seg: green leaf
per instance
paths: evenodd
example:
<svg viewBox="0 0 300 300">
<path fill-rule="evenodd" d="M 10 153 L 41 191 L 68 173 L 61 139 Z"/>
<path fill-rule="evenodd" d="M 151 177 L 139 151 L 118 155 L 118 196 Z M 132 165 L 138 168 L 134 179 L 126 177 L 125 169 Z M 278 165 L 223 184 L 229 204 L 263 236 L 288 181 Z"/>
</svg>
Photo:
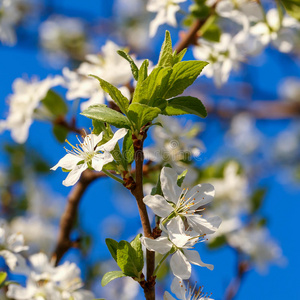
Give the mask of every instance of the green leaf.
<svg viewBox="0 0 300 300">
<path fill-rule="evenodd" d="M 117 261 L 117 254 L 118 242 L 112 239 L 108 238 L 105 241 L 109 251 L 110 251 L 111 254 L 114 260 Z"/>
<path fill-rule="evenodd" d="M 173 58 L 172 43 L 170 33 L 169 31 L 166 31 L 165 35 L 165 39 L 162 45 L 162 47 L 160 53 L 159 60 L 157 66 L 160 67 L 172 67 L 173 65 Z"/>
<path fill-rule="evenodd" d="M 177 97 L 167 101 L 167 106 L 163 112 L 163 114 L 165 114 L 171 116 L 176 115 L 193 114 L 198 116 L 204 119 L 207 115 L 206 109 L 200 100 L 194 97 L 188 96 L 183 96 L 181 97 Z"/>
<path fill-rule="evenodd" d="M 103 122 L 96 120 L 92 120 L 93 128 L 93 132 L 95 135 L 99 135 L 101 132 L 106 131 L 106 128 L 104 122 Z"/>
<path fill-rule="evenodd" d="M 223 235 L 219 236 L 214 239 L 210 242 L 209 241 L 208 248 L 212 249 L 216 249 L 221 247 L 225 245 L 227 243 L 226 236 Z"/>
<path fill-rule="evenodd" d="M 123 113 L 126 115 L 129 104 L 129 100 L 124 96 L 123 95 L 120 90 L 106 81 L 94 75 L 89 75 L 95 78 L 99 81 L 101 87 L 105 92 L 109 94 L 111 98 L 115 101 L 118 106 Z"/>
<path fill-rule="evenodd" d="M 117 263 L 120 268 L 123 272 L 125 274 L 128 276 L 135 277 L 139 277 L 139 274 L 138 265 L 136 261 L 136 252 L 132 246 L 126 241 L 122 241 L 118 243 L 117 256 Z"/>
<path fill-rule="evenodd" d="M 217 24 L 213 23 L 208 27 L 202 36 L 205 39 L 214 42 L 219 42 L 222 32 L 220 28 Z"/>
<path fill-rule="evenodd" d="M 65 102 L 61 96 L 52 90 L 49 90 L 44 99 L 41 101 L 42 103 L 47 109 L 50 112 L 55 116 L 61 116 L 65 115 L 68 111 L 68 108 Z"/>
<path fill-rule="evenodd" d="M 183 49 L 180 53 L 179 51 L 178 55 L 176 49 L 173 53 L 173 65 L 177 64 L 177 63 L 181 62 L 181 61 L 183 58 L 187 50 L 187 48 Z"/>
<path fill-rule="evenodd" d="M 148 104 L 150 101 L 161 98 L 164 99 L 165 94 L 168 89 L 169 81 L 170 75 L 171 77 L 172 69 L 170 68 L 156 67 L 151 73 L 143 82 L 140 86 L 137 86 L 134 95 L 133 99 L 133 103 L 137 103 L 136 102 L 144 104 Z"/>
<path fill-rule="evenodd" d="M 299 21 L 300 21 L 300 4 L 299 0 L 281 0 L 281 2 L 286 10 L 288 14 Z"/>
<path fill-rule="evenodd" d="M 127 164 L 131 164 L 133 162 L 134 158 L 134 148 L 132 138 L 132 132 L 129 130 L 125 136 L 123 142 L 123 146 L 122 151 L 124 159 L 125 160 Z"/>
<path fill-rule="evenodd" d="M 105 286 L 110 282 L 115 279 L 123 277 L 127 277 L 126 276 L 122 271 L 110 271 L 112 272 L 107 272 L 103 277 L 101 281 L 101 285 L 104 286 Z"/>
<path fill-rule="evenodd" d="M 180 188 L 182 184 L 188 171 L 189 170 L 184 170 L 180 175 L 178 175 L 177 180 L 177 184 Z"/>
<path fill-rule="evenodd" d="M 174 97 L 183 93 L 183 91 L 195 81 L 200 74 L 203 69 L 208 63 L 201 61 L 185 61 L 177 63 L 173 68 L 173 72 L 170 75 L 169 81 L 167 85 L 168 87 L 166 91 L 166 85 L 162 86 L 165 88 L 165 92 L 161 98 L 168 99 Z M 149 78 L 152 75 L 150 74 Z"/>
<path fill-rule="evenodd" d="M 255 190 L 251 197 L 251 213 L 254 213 L 259 210 L 262 204 L 266 194 L 266 188 L 257 188 L 259 189 Z"/>
<path fill-rule="evenodd" d="M 65 140 L 67 137 L 69 132 L 68 129 L 63 126 L 55 124 L 53 127 L 53 133 L 56 139 L 61 143 L 65 142 Z"/>
<path fill-rule="evenodd" d="M 160 177 L 161 171 L 160 171 L 157 181 L 155 188 L 154 186 L 151 192 L 151 195 L 159 195 L 163 196 L 163 193 L 161 188 L 161 184 Z"/>
<path fill-rule="evenodd" d="M 129 106 L 128 115 L 130 119 L 135 125 L 136 130 L 139 131 L 141 127 L 156 118 L 161 111 L 159 108 L 155 107 L 150 107 L 144 104 L 137 103 L 133 103 Z"/>
<path fill-rule="evenodd" d="M 89 107 L 81 113 L 83 115 L 91 119 L 96 120 L 103 122 L 106 122 L 118 128 L 126 128 L 130 129 L 131 124 L 130 123 L 127 117 L 120 113 L 114 110 L 107 107 L 107 106 L 103 104 L 99 104 L 97 105 L 93 105 Z"/>
<path fill-rule="evenodd" d="M 144 266 L 144 257 L 141 243 L 140 238 L 142 235 L 143 234 L 138 234 L 132 242 L 130 243 L 134 250 L 135 250 L 136 254 L 136 258 L 135 263 L 139 272 L 142 271 L 142 270 Z"/>
<path fill-rule="evenodd" d="M 1 289 L 4 285 L 5 287 L 5 281 L 7 277 L 7 273 L 5 272 L 0 272 L 0 287 Z"/>
<path fill-rule="evenodd" d="M 133 76 L 136 81 L 138 81 L 139 71 L 139 70 L 134 61 L 129 54 L 122 50 L 118 50 L 117 53 L 122 57 L 127 60 L 130 64 L 131 69 Z"/>
<path fill-rule="evenodd" d="M 139 70 L 139 74 L 137 83 L 134 94 L 133 95 L 132 103 L 137 102 L 138 102 L 138 99 L 139 91 L 141 88 L 141 86 L 144 81 L 148 76 L 148 70 L 149 62 L 148 60 L 144 60 Z"/>
</svg>

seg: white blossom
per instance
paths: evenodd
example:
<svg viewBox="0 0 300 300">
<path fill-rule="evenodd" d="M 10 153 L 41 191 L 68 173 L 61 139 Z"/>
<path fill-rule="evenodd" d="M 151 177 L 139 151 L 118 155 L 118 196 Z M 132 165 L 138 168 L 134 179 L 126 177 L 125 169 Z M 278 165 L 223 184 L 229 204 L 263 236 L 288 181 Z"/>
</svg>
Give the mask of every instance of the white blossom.
<svg viewBox="0 0 300 300">
<path fill-rule="evenodd" d="M 29 257 L 29 266 L 20 273 L 28 276 L 25 287 L 11 283 L 8 288 L 7 295 L 9 297 L 18 300 L 38 300 L 42 299 L 59 300 L 67 300 L 71 299 L 78 300 L 90 300 L 94 299 L 94 295 L 89 291 L 82 289 L 83 285 L 80 275 L 80 270 L 74 263 L 66 262 L 56 267 L 54 266 L 54 262 L 49 262 L 47 256 L 42 253 L 38 253 Z"/>
<path fill-rule="evenodd" d="M 147 11 L 157 13 L 156 18 L 151 21 L 150 26 L 150 37 L 154 37 L 156 33 L 159 26 L 166 23 L 176 28 L 177 24 L 177 23 L 175 15 L 180 9 L 179 3 L 185 2 L 187 0 L 149 0 L 147 6 Z"/>
<path fill-rule="evenodd" d="M 262 227 L 258 227 L 250 226 L 252 227 L 247 227 L 233 233 L 228 236 L 227 239 L 230 245 L 238 249 L 249 256 L 251 260 L 258 269 L 258 270 L 262 272 L 266 271 L 268 264 L 273 263 L 281 264 L 284 263 L 284 258 L 282 255 L 282 250 L 275 241 L 271 238 L 269 233 L 267 229 Z"/>
<path fill-rule="evenodd" d="M 101 49 L 101 55 L 90 54 L 86 56 L 86 62 L 83 62 L 76 71 L 71 71 L 66 68 L 63 69 L 63 73 L 65 80 L 65 85 L 68 90 L 66 97 L 69 100 L 73 100 L 77 98 L 87 98 L 90 100 L 82 104 L 80 109 L 83 110 L 93 104 L 102 104 L 105 100 L 105 95 L 99 84 L 98 80 L 88 75 L 95 75 L 107 81 L 113 85 L 118 87 L 122 87 L 122 93 L 129 98 L 130 94 L 128 88 L 124 86 L 133 79 L 130 66 L 126 60 L 117 54 L 117 50 L 121 48 L 111 41 L 108 41 Z"/>
<path fill-rule="evenodd" d="M 18 233 L 14 233 L 10 235 L 7 236 L 6 230 L 4 224 L 0 227 L 0 254 L 4 259 L 10 270 L 14 270 L 18 265 L 22 264 L 22 258 L 20 254 L 19 255 L 20 252 L 28 250 L 28 246 L 24 246 L 24 238 L 22 234 Z"/>
<path fill-rule="evenodd" d="M 193 288 L 188 283 L 187 287 L 182 280 L 176 277 L 175 277 L 172 282 L 171 289 L 172 293 L 174 293 L 179 300 L 214 300 L 210 297 L 203 293 L 203 287 L 201 287 L 197 289 L 195 284 Z M 163 300 L 176 300 L 169 292 L 165 292 Z"/>
<path fill-rule="evenodd" d="M 10 130 L 12 137 L 15 141 L 19 143 L 23 143 L 27 140 L 29 132 L 29 128 L 33 122 L 34 114 L 35 109 L 37 108 L 40 102 L 46 95 L 49 89 L 62 83 L 62 78 L 58 76 L 53 77 L 49 76 L 45 79 L 40 81 L 33 79 L 30 83 L 18 77 L 13 83 L 13 94 L 9 98 L 9 113 L 7 119 L 0 121 L 0 132 L 6 130 Z"/>
<path fill-rule="evenodd" d="M 185 218 L 190 227 L 201 235 L 214 233 L 220 225 L 221 220 L 218 216 L 206 219 L 199 214 L 204 210 L 203 206 L 212 201 L 215 192 L 213 186 L 209 184 L 201 184 L 197 185 L 190 190 L 188 189 L 181 189 L 176 183 L 178 175 L 172 168 L 164 167 L 161 172 L 160 178 L 161 186 L 164 197 L 157 195 L 149 195 L 143 198 L 144 203 L 152 209 L 155 214 L 163 218 L 161 221 L 164 225 L 164 220 L 167 220 L 173 217 L 179 216 Z"/>
<path fill-rule="evenodd" d="M 55 170 L 59 167 L 63 168 L 70 171 L 67 177 L 62 183 L 66 186 L 70 186 L 75 184 L 79 179 L 82 172 L 90 167 L 97 171 L 101 171 L 104 165 L 115 160 L 110 152 L 113 150 L 119 139 L 123 138 L 127 134 L 127 129 L 121 128 L 123 129 L 119 129 L 109 141 L 99 146 L 97 146 L 103 137 L 103 132 L 98 135 L 98 136 L 92 133 L 84 137 L 82 142 L 78 139 L 80 144 L 75 146 L 69 143 L 73 150 L 66 150 L 67 154 L 50 170 Z"/>
<path fill-rule="evenodd" d="M 186 230 L 183 222 L 180 216 L 178 216 L 167 223 L 166 227 L 162 226 L 163 231 L 163 235 L 155 239 L 144 237 L 139 238 L 143 244 L 148 250 L 155 251 L 162 254 L 166 254 L 171 251 L 175 251 L 171 258 L 170 262 L 170 266 L 173 273 L 176 277 L 183 279 L 189 279 L 191 275 L 191 263 L 199 266 L 206 267 L 211 270 L 213 270 L 213 265 L 209 264 L 203 263 L 198 252 L 194 250 L 188 250 L 194 248 L 195 244 L 203 241 L 203 235 L 199 237 L 199 234 L 194 231 Z"/>
<path fill-rule="evenodd" d="M 279 90 L 279 94 L 282 100 L 287 100 L 293 102 L 300 102 L 300 79 L 295 77 L 289 77 L 284 80 L 284 82 L 280 84 Z"/>
<path fill-rule="evenodd" d="M 210 42 L 203 39 L 199 39 L 199 45 L 193 48 L 193 54 L 196 59 L 206 61 L 209 63 L 203 71 L 202 74 L 206 75 L 209 78 L 213 77 L 215 85 L 220 88 L 228 80 L 230 73 L 232 69 L 238 69 L 240 62 L 244 61 L 245 57 L 240 53 L 237 47 L 237 42 L 239 42 L 240 36 L 232 36 L 228 33 L 223 33 L 220 38 L 220 42 Z"/>
</svg>

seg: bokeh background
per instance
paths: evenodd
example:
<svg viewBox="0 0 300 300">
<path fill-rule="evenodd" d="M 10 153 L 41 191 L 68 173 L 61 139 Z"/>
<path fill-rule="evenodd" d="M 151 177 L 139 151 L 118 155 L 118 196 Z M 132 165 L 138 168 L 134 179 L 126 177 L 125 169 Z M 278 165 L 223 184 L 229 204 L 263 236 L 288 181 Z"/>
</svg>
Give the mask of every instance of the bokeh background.
<svg viewBox="0 0 300 300">
<path fill-rule="evenodd" d="M 300 178 L 300 127 L 299 116 L 300 84 L 299 51 L 291 54 L 281 53 L 270 45 L 258 56 L 251 57 L 236 71 L 232 72 L 228 81 L 222 88 L 216 88 L 211 80 L 202 75 L 189 90 L 190 94 L 199 96 L 208 109 L 208 117 L 204 119 L 186 116 L 178 118 L 183 122 L 189 119 L 201 124 L 202 129 L 198 136 L 203 142 L 205 149 L 197 159 L 197 164 L 201 169 L 231 159 L 239 161 L 245 170 L 251 188 L 264 187 L 267 191 L 259 214 L 267 220 L 268 229 L 281 248 L 284 258 L 279 265 L 272 263 L 264 273 L 254 268 L 246 273 L 236 299 L 300 299 L 299 271 L 300 263 L 299 252 L 298 225 L 300 202 L 299 182 Z M 161 26 L 153 39 L 148 38 L 148 27 L 153 15 L 145 10 L 146 1 L 130 0 L 102 1 L 98 0 L 40 1 L 30 1 L 24 17 L 16 26 L 17 42 L 12 46 L 0 44 L 0 117 L 4 120 L 8 111 L 7 96 L 12 93 L 12 83 L 17 77 L 30 78 L 34 76 L 44 80 L 49 74 L 60 75 L 63 67 L 76 68 L 86 53 L 98 53 L 107 40 L 111 40 L 121 46 L 125 46 L 140 59 L 148 58 L 156 64 L 165 30 L 170 30 L 174 44 L 179 40 L 179 33 L 184 27 L 173 28 L 167 25 Z M 52 132 L 52 126 L 49 122 L 35 121 L 31 127 L 28 141 L 23 145 L 18 145 L 11 139 L 9 131 L 0 135 L 0 164 L 2 181 L 10 181 L 2 186 L 1 199 L 1 217 L 12 222 L 27 209 L 25 221 L 33 227 L 31 233 L 35 237 L 45 238 L 45 252 L 55 243 L 59 218 L 63 211 L 66 197 L 71 189 L 60 184 L 66 175 L 62 172 L 48 172 L 48 168 L 53 165 L 65 154 L 64 145 L 57 142 Z M 109 289 L 135 290 L 131 282 L 115 283 L 102 288 L 100 282 L 103 272 L 112 269 L 108 251 L 104 241 L 106 237 L 129 240 L 140 231 L 140 222 L 134 199 L 127 190 L 122 189 L 109 179 L 100 179 L 90 186 L 80 203 L 78 225 L 73 234 L 82 238 L 83 251 L 73 249 L 63 258 L 78 263 L 82 269 L 82 275 L 98 298 L 114 299 Z M 205 261 L 215 265 L 214 271 L 194 267 L 193 280 L 204 286 L 205 291 L 212 294 L 212 299 L 223 299 L 225 290 L 236 273 L 236 253 L 226 245 L 212 251 L 200 244 L 201 257 Z M 80 33 L 67 45 L 55 45 L 50 36 L 55 32 L 54 24 L 70 37 L 70 32 Z M 91 121 L 79 115 L 74 106 L 67 117 L 76 116 L 78 127 L 90 128 Z M 297 80 L 294 94 L 291 98 L 284 88 L 285 81 Z M 46 226 L 39 232 L 33 223 L 40 218 L 44 219 Z M 172 278 L 166 277 L 164 281 L 168 289 Z M 194 59 L 190 48 L 185 59 Z M 179 13 L 177 17 L 180 25 L 185 16 Z M 50 27 L 46 28 L 45 22 L 55 20 Z M 142 299 L 141 293 L 133 297 L 127 299 Z M 181 7 L 188 11 L 189 1 Z M 64 95 L 65 89 L 57 88 L 58 92 Z M 158 285 L 158 291 L 163 292 L 163 285 Z M 69 139 L 74 141 L 74 136 L 70 134 Z M 152 144 L 151 137 L 146 144 Z M 10 214 L 10 204 L 13 208 Z M 75 22 L 69 24 L 67 20 Z"/>
</svg>

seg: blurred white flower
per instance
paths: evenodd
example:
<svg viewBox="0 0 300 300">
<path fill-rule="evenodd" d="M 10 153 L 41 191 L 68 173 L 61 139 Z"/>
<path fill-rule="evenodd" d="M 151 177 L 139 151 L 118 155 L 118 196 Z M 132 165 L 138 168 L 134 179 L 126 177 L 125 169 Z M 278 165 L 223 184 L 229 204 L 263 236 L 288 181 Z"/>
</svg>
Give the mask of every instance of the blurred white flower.
<svg viewBox="0 0 300 300">
<path fill-rule="evenodd" d="M 7 230 L 4 225 L 3 223 L 0 228 L 0 256 L 2 256 L 10 270 L 14 270 L 17 266 L 23 263 L 22 257 L 19 254 L 20 252 L 28 250 L 28 246 L 24 246 L 24 238 L 22 234 L 18 233 L 14 233 L 10 235 L 7 234 Z"/>
<path fill-rule="evenodd" d="M 49 262 L 47 256 L 42 253 L 38 253 L 29 257 L 30 266 L 23 270 L 22 274 L 28 276 L 25 287 L 14 284 L 10 284 L 7 292 L 7 296 L 14 299 L 19 300 L 47 299 L 64 300 L 74 299 L 79 300 L 90 300 L 94 299 L 94 295 L 89 291 L 82 289 L 83 285 L 80 275 L 80 270 L 74 263 L 66 262 L 59 266 L 55 267 L 53 262 Z"/>
<path fill-rule="evenodd" d="M 55 170 L 59 167 L 63 168 L 70 171 L 68 174 L 67 178 L 63 181 L 63 185 L 68 186 L 74 185 L 79 179 L 83 171 L 84 171 L 90 167 L 97 171 L 101 171 L 104 165 L 115 160 L 110 152 L 114 149 L 119 139 L 123 138 L 126 134 L 128 130 L 123 128 L 115 132 L 114 136 L 110 140 L 103 144 L 99 146 L 97 146 L 99 142 L 103 139 L 103 131 L 98 136 L 92 133 L 85 136 L 82 142 L 78 139 L 80 144 L 75 147 L 68 142 L 72 149 L 73 150 L 66 150 L 67 154 L 50 170 Z"/>
<path fill-rule="evenodd" d="M 187 287 L 182 280 L 176 277 L 175 277 L 172 282 L 171 286 L 171 290 L 176 296 L 179 300 L 214 300 L 210 297 L 203 293 L 203 287 L 197 288 L 196 289 L 196 285 L 192 288 L 188 282 Z M 177 300 L 172 296 L 171 296 L 169 292 L 165 292 L 163 300 Z"/>
<path fill-rule="evenodd" d="M 0 41 L 4 44 L 10 45 L 14 45 L 16 43 L 16 39 L 15 30 L 14 28 L 16 25 L 20 20 L 22 16 L 22 13 L 20 9 L 20 5 L 22 1 L 23 0 L 0 0 Z"/>
<path fill-rule="evenodd" d="M 151 21 L 150 26 L 150 37 L 156 36 L 155 35 L 159 26 L 166 23 L 174 27 L 178 26 L 177 25 L 176 16 L 175 18 L 176 12 L 180 11 L 180 6 L 177 4 L 180 3 L 187 1 L 185 0 L 149 0 L 147 5 L 147 9 L 149 12 L 153 12 L 157 13 L 155 19 Z"/>
<path fill-rule="evenodd" d="M 284 80 L 279 87 L 279 94 L 282 99 L 282 100 L 286 100 L 294 102 L 300 102 L 300 78 L 289 77 Z"/>
<path fill-rule="evenodd" d="M 116 53 L 122 47 L 120 47 L 111 41 L 108 41 L 101 49 L 101 55 L 93 55 L 91 54 L 86 56 L 86 62 L 83 62 L 76 71 L 71 71 L 65 67 L 63 70 L 63 74 L 65 78 L 65 85 L 68 90 L 66 97 L 69 100 L 73 100 L 77 98 L 89 98 L 89 102 L 81 104 L 81 111 L 93 104 L 104 104 L 104 93 L 99 84 L 98 80 L 89 76 L 90 74 L 95 75 L 107 81 L 113 85 L 118 87 L 122 87 L 122 93 L 129 98 L 130 94 L 129 89 L 124 86 L 133 79 L 129 63 L 123 58 Z"/>
<path fill-rule="evenodd" d="M 284 264 L 285 260 L 282 254 L 282 250 L 275 241 L 271 238 L 269 233 L 267 229 L 262 227 L 248 227 L 240 230 L 229 235 L 227 239 L 230 245 L 238 249 L 249 256 L 254 265 L 258 268 L 259 271 L 264 272 L 267 270 L 268 265 L 272 263 L 279 264 Z"/>
<path fill-rule="evenodd" d="M 18 143 L 23 143 L 27 140 L 29 132 L 29 128 L 33 122 L 35 109 L 37 108 L 41 100 L 45 97 L 47 93 L 52 87 L 62 84 L 63 82 L 62 78 L 58 76 L 53 77 L 49 76 L 45 79 L 40 81 L 34 79 L 30 82 L 25 81 L 24 79 L 18 78 L 13 82 L 13 94 L 9 96 L 9 113 L 7 119 L 0 121 L 0 133 L 5 130 L 10 130 L 13 139 Z"/>
<path fill-rule="evenodd" d="M 250 33 L 258 37 L 262 44 L 266 45 L 272 42 L 275 47 L 280 51 L 286 53 L 290 52 L 293 50 L 296 43 L 299 38 L 300 23 L 295 19 L 288 15 L 284 15 L 282 19 L 280 18 L 278 10 L 275 8 L 269 10 L 266 14 L 265 22 L 259 22 L 250 28 Z"/>
<path fill-rule="evenodd" d="M 199 236 L 199 234 L 194 231 L 186 230 L 184 223 L 180 216 L 178 216 L 167 223 L 166 227 L 161 226 L 163 232 L 162 236 L 155 239 L 145 237 L 141 237 L 140 239 L 142 243 L 148 250 L 155 251 L 161 254 L 166 254 L 169 252 L 174 250 L 170 262 L 170 266 L 173 273 L 176 277 L 183 279 L 189 279 L 191 275 L 191 263 L 199 266 L 206 267 L 211 270 L 213 270 L 213 265 L 209 264 L 203 263 L 198 252 L 194 250 L 188 250 L 194 248 L 195 244 L 203 241 L 203 235 Z"/>
<path fill-rule="evenodd" d="M 223 33 L 220 38 L 220 42 L 210 42 L 201 38 L 198 46 L 193 47 L 193 54 L 196 59 L 206 61 L 209 63 L 203 71 L 202 74 L 206 75 L 209 78 L 213 77 L 215 85 L 220 88 L 228 80 L 230 73 L 232 69 L 238 69 L 240 62 L 245 61 L 245 57 L 241 54 L 237 47 L 237 42 L 239 42 L 240 36 L 232 36 L 228 33 Z"/>
</svg>

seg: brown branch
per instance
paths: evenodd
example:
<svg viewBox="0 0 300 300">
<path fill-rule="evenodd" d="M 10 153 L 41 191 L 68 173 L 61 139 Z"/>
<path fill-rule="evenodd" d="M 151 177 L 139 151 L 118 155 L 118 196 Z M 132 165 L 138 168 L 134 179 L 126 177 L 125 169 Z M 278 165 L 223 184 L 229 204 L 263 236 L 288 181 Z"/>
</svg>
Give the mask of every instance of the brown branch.
<svg viewBox="0 0 300 300">
<path fill-rule="evenodd" d="M 99 172 L 94 172 L 90 170 L 85 170 L 82 174 L 80 179 L 76 185 L 72 189 L 68 197 L 67 204 L 64 212 L 62 216 L 61 215 L 59 234 L 56 247 L 51 257 L 55 260 L 56 266 L 63 256 L 73 245 L 73 243 L 70 238 L 70 235 L 76 219 L 78 206 L 83 194 L 91 182 L 98 178 L 102 177 L 106 177 L 106 174 Z"/>
</svg>

